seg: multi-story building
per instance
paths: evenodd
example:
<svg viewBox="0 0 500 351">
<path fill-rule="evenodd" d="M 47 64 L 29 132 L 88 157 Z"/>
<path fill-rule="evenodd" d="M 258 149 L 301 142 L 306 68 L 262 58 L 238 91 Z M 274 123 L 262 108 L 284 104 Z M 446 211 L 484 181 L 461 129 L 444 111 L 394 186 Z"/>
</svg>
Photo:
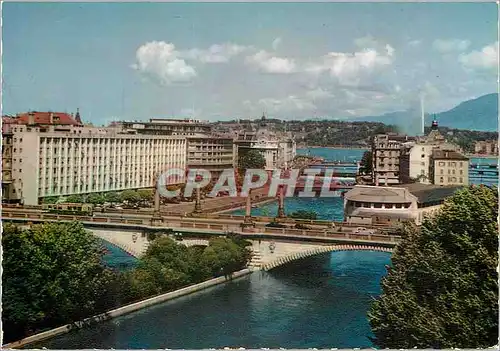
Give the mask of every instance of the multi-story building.
<svg viewBox="0 0 500 351">
<path fill-rule="evenodd" d="M 443 204 L 446 198 L 453 195 L 462 186 L 448 186 L 442 187 L 440 186 L 415 183 L 404 185 L 387 187 L 383 186 L 373 186 L 357 185 L 344 195 L 344 217 L 346 222 L 350 223 L 363 225 L 376 224 L 390 224 L 407 221 L 412 221 L 419 225 L 421 224 L 425 216 L 434 214 Z"/>
<path fill-rule="evenodd" d="M 499 154 L 498 140 L 488 140 L 486 141 L 477 141 L 475 144 L 475 154 L 478 154 L 490 156 L 498 156 Z"/>
<path fill-rule="evenodd" d="M 83 127 L 78 124 L 52 125 L 39 124 L 35 123 L 22 124 L 12 123 L 5 125 L 4 132 L 12 134 L 11 184 L 4 198 L 8 201 L 16 201 L 31 205 L 38 203 L 41 198 L 48 197 L 143 188 L 150 188 L 154 186 L 158 174 L 168 168 L 186 168 L 186 155 L 187 145 L 186 138 L 182 136 L 127 134 L 118 128 L 95 128 Z M 178 183 L 183 181 L 182 177 L 175 178 L 171 177 L 169 183 Z"/>
<path fill-rule="evenodd" d="M 460 151 L 460 146 L 446 142 L 445 138 L 439 133 L 437 121 L 433 121 L 430 133 L 426 136 L 417 138 L 416 142 L 411 145 L 411 148 L 407 149 L 407 152 L 402 153 L 400 159 L 400 183 L 407 183 L 415 181 L 426 184 L 431 184 L 432 182 L 430 175 L 430 160 L 433 150 L 450 150 L 458 152 Z"/>
<path fill-rule="evenodd" d="M 296 155 L 296 144 L 294 140 L 287 136 L 279 136 L 264 129 L 261 129 L 256 132 L 246 132 L 240 133 L 235 141 L 238 155 L 241 155 L 250 150 L 257 150 L 264 158 L 266 162 L 265 170 L 271 170 L 281 168 L 291 164 Z"/>
<path fill-rule="evenodd" d="M 225 169 L 231 169 L 235 167 L 236 157 L 236 148 L 232 138 L 208 136 L 189 136 L 187 139 L 187 166 L 190 168 L 199 168 L 206 169 L 215 174 Z"/>
<path fill-rule="evenodd" d="M 372 146 L 372 178 L 375 185 L 394 185 L 400 183 L 399 177 L 400 169 L 400 156 L 406 152 L 405 149 L 411 147 L 408 143 L 414 140 L 415 138 L 404 135 L 391 133 L 387 134 L 380 134 L 375 137 Z"/>
<path fill-rule="evenodd" d="M 468 173 L 469 169 L 469 159 L 460 153 L 452 150 L 438 150 L 434 149 L 430 158 L 430 179 L 433 184 L 444 186 L 451 185 L 469 185 L 469 177 Z"/>
<path fill-rule="evenodd" d="M 155 118 L 148 121 L 150 122 L 142 122 L 134 121 L 136 122 L 123 121 L 114 123 L 113 126 L 117 126 L 122 128 L 125 130 L 129 130 L 138 134 L 157 135 L 177 135 L 194 136 L 198 134 L 211 134 L 211 126 L 208 122 L 192 119 L 161 119 Z"/>
</svg>

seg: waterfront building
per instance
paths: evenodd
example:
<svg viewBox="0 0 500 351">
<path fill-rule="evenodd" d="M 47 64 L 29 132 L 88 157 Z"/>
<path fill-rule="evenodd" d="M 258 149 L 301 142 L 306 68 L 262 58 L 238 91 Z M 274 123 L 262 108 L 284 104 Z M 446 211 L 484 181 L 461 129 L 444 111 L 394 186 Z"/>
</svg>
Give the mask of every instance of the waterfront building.
<svg viewBox="0 0 500 351">
<path fill-rule="evenodd" d="M 372 146 L 372 178 L 375 185 L 396 185 L 400 183 L 400 156 L 406 153 L 406 150 L 411 146 L 411 142 L 416 138 L 405 135 L 401 135 L 393 133 L 389 133 L 387 134 L 378 134 L 374 139 Z"/>
<path fill-rule="evenodd" d="M 486 141 L 477 141 L 475 144 L 475 154 L 479 154 L 487 156 L 498 156 L 499 154 L 498 140 L 488 140 Z"/>
<path fill-rule="evenodd" d="M 250 150 L 257 150 L 264 158 L 266 162 L 265 170 L 271 170 L 284 167 L 291 164 L 296 155 L 296 144 L 295 140 L 286 134 L 279 135 L 275 133 L 271 132 L 266 129 L 261 128 L 256 132 L 244 132 L 240 133 L 235 141 L 238 155 L 241 155 Z"/>
<path fill-rule="evenodd" d="M 431 183 L 444 186 L 449 185 L 468 185 L 469 181 L 469 159 L 460 153 L 452 150 L 438 150 L 434 149 L 430 158 L 430 170 L 429 172 Z"/>
<path fill-rule="evenodd" d="M 439 132 L 437 121 L 433 121 L 430 132 L 427 136 L 418 137 L 414 143 L 401 154 L 400 161 L 400 183 L 408 183 L 414 181 L 426 184 L 431 184 L 433 181 L 430 176 L 431 162 L 431 157 L 434 150 L 449 150 L 459 152 L 461 148 L 457 145 L 446 142 L 445 137 Z"/>
<path fill-rule="evenodd" d="M 34 118 L 25 123 L 18 120 L 3 125 L 4 136 L 11 142 L 9 147 L 3 149 L 2 162 L 6 165 L 10 165 L 10 183 L 1 186 L 6 190 L 3 199 L 10 202 L 21 202 L 27 205 L 36 205 L 43 197 L 62 196 L 154 187 L 158 173 L 168 168 L 186 167 L 187 142 L 185 136 L 129 133 L 120 128 L 104 128 L 84 127 L 74 119 L 72 123 L 56 124 L 62 121 L 52 120 L 53 124 L 47 124 Z M 172 177 L 170 183 L 179 183 L 184 180 Z"/>
<path fill-rule="evenodd" d="M 363 225 L 378 224 L 387 224 L 408 221 L 414 221 L 417 225 L 421 224 L 426 215 L 431 215 L 437 211 L 443 204 L 445 199 L 453 195 L 462 186 L 447 186 L 429 185 L 417 183 L 395 186 L 376 186 L 358 185 L 344 194 L 344 217 L 346 222 L 350 223 Z"/>
</svg>

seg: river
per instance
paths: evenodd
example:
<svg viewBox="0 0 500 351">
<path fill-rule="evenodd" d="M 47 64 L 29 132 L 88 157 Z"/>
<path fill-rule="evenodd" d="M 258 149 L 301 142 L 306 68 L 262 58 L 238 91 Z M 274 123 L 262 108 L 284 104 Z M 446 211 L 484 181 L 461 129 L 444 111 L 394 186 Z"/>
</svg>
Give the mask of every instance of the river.
<svg viewBox="0 0 500 351">
<path fill-rule="evenodd" d="M 255 272 L 248 276 L 226 284 L 126 315 L 90 328 L 66 334 L 30 348 L 46 347 L 50 349 L 131 349 L 188 348 L 192 349 L 234 347 L 257 348 L 267 347 L 272 348 L 340 348 L 371 347 L 369 326 L 366 315 L 373 297 L 380 293 L 379 281 L 385 273 L 385 265 L 390 264 L 390 254 L 378 252 L 348 251 L 320 255 L 297 261 L 269 272 Z"/>
</svg>

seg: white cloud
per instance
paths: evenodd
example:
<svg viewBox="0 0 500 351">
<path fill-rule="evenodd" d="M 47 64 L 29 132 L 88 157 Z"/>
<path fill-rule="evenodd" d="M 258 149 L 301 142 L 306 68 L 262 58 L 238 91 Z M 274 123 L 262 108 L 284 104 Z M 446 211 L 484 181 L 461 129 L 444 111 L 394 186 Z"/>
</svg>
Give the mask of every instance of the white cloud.
<svg viewBox="0 0 500 351">
<path fill-rule="evenodd" d="M 326 99 L 335 97 L 335 95 L 330 92 L 325 90 L 321 88 L 316 88 L 318 89 L 311 90 L 307 92 L 306 91 L 306 96 L 311 99 L 314 100 Z"/>
<path fill-rule="evenodd" d="M 366 49 L 352 54 L 333 52 L 329 53 L 322 58 L 322 62 L 311 64 L 306 68 L 306 71 L 312 73 L 319 74 L 325 71 L 329 71 L 330 75 L 338 78 L 342 81 L 356 79 L 358 75 L 364 71 L 371 71 L 379 67 L 390 65 L 393 60 L 394 49 L 390 45 L 386 45 L 386 53 L 380 53 L 373 49 Z"/>
<path fill-rule="evenodd" d="M 179 54 L 183 57 L 189 59 L 197 60 L 204 63 L 224 63 L 228 62 L 231 58 L 240 54 L 249 48 L 249 47 L 228 43 L 222 44 L 215 44 L 211 46 L 207 49 L 202 49 L 194 48 L 181 53 Z"/>
<path fill-rule="evenodd" d="M 308 111 L 316 109 L 316 106 L 312 102 L 305 100 L 307 99 L 300 98 L 294 95 L 291 95 L 282 99 L 268 98 L 260 99 L 258 102 L 259 105 L 265 108 L 269 112 L 276 113 L 285 112 L 304 111 Z"/>
<path fill-rule="evenodd" d="M 499 57 L 498 52 L 498 47 L 499 43 L 497 42 L 487 46 L 483 47 L 481 51 L 473 51 L 469 53 L 460 55 L 459 60 L 465 68 L 472 69 L 497 69 Z"/>
<path fill-rule="evenodd" d="M 197 76 L 196 70 L 191 66 L 186 63 L 183 59 L 179 58 L 179 52 L 175 50 L 174 44 L 163 42 L 153 41 L 143 45 L 136 51 L 136 63 L 131 66 L 142 73 L 152 76 L 157 79 L 163 84 L 168 84 L 176 82 L 186 82 Z"/>
<path fill-rule="evenodd" d="M 293 59 L 283 58 L 277 57 L 267 52 L 262 50 L 255 54 L 246 58 L 246 63 L 254 66 L 258 69 L 262 71 L 267 73 L 284 74 L 288 74 L 296 72 L 297 67 Z"/>
<path fill-rule="evenodd" d="M 464 51 L 469 47 L 470 43 L 471 42 L 467 40 L 451 39 L 444 40 L 440 39 L 438 39 L 433 42 L 433 48 L 436 50 L 441 53 L 448 53 L 456 51 Z"/>
<path fill-rule="evenodd" d="M 273 50 L 277 50 L 278 46 L 281 44 L 282 40 L 279 36 L 278 38 L 274 39 L 273 43 L 272 41 L 272 46 Z"/>
</svg>

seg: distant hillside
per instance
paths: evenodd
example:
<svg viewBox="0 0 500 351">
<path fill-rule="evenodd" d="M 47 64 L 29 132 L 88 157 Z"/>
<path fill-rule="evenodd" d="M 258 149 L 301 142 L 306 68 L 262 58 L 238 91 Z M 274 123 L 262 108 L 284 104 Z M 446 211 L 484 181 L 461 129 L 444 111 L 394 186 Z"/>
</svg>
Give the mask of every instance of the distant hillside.
<svg viewBox="0 0 500 351">
<path fill-rule="evenodd" d="M 480 96 L 479 98 L 463 102 L 454 108 L 448 111 L 440 113 L 436 115 L 439 125 L 445 126 L 458 129 L 463 129 L 483 131 L 498 131 L 498 94 L 496 93 Z"/>
<path fill-rule="evenodd" d="M 439 113 L 435 115 L 440 125 L 455 129 L 461 129 L 483 131 L 498 131 L 498 94 L 494 93 L 479 97 L 479 98 L 462 102 L 451 110 Z M 355 119 L 356 121 L 379 122 L 398 126 L 402 132 L 413 134 L 421 130 L 421 118 L 420 111 L 412 110 L 414 111 L 400 111 L 377 116 L 360 117 Z M 435 116 L 432 114 L 426 114 L 426 126 L 430 123 Z"/>
</svg>

